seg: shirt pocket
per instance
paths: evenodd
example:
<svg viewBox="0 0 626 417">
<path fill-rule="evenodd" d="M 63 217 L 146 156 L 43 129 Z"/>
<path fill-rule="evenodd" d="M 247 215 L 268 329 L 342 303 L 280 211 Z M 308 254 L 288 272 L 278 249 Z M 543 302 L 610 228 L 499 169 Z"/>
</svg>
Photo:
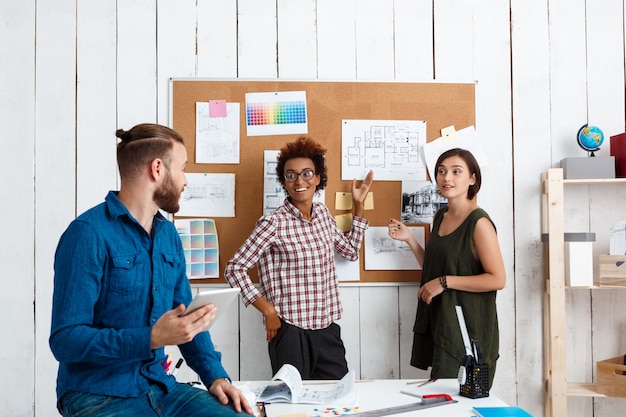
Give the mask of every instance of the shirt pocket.
<svg viewBox="0 0 626 417">
<path fill-rule="evenodd" d="M 162 253 L 163 263 L 163 281 L 162 281 L 166 288 L 173 289 L 176 285 L 179 276 L 182 272 L 182 268 L 186 267 L 184 264 L 181 268 L 181 258 L 175 253 Z"/>
<path fill-rule="evenodd" d="M 126 254 L 112 257 L 112 264 L 110 286 L 111 290 L 124 294 L 129 294 L 138 289 L 142 284 L 139 274 L 140 264 L 138 254 Z"/>
</svg>

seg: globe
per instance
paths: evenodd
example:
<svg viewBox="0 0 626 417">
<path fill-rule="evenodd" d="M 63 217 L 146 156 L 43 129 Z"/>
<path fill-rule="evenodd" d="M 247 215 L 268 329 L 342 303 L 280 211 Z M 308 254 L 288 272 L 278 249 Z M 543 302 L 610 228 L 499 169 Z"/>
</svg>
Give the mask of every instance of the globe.
<svg viewBox="0 0 626 417">
<path fill-rule="evenodd" d="M 591 156 L 595 156 L 594 152 L 599 150 L 604 140 L 604 134 L 601 129 L 595 126 L 590 126 L 586 124 L 579 129 L 577 136 L 577 140 L 580 147 L 586 151 L 591 152 Z"/>
</svg>

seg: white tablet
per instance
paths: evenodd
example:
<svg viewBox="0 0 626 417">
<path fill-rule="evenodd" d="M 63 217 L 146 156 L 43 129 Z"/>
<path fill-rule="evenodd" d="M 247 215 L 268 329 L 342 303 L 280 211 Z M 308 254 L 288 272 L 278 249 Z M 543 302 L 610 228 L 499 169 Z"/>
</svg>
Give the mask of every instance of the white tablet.
<svg viewBox="0 0 626 417">
<path fill-rule="evenodd" d="M 217 308 L 214 319 L 211 322 L 212 325 L 222 312 L 226 311 L 229 306 L 237 299 L 240 289 L 238 288 L 222 288 L 220 289 L 203 291 L 198 293 L 194 298 L 183 315 L 186 315 L 203 306 L 210 304 L 214 304 Z"/>
</svg>

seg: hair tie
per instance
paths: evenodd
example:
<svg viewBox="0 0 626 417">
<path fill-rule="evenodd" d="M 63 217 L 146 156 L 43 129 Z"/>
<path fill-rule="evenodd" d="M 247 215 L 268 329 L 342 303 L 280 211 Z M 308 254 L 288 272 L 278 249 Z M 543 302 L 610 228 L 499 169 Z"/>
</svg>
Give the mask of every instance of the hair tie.
<svg viewBox="0 0 626 417">
<path fill-rule="evenodd" d="M 117 133 L 116 136 L 120 139 L 122 143 L 126 143 L 130 142 L 131 138 L 131 134 L 129 132 L 122 129 L 118 129 L 116 133 Z"/>
</svg>

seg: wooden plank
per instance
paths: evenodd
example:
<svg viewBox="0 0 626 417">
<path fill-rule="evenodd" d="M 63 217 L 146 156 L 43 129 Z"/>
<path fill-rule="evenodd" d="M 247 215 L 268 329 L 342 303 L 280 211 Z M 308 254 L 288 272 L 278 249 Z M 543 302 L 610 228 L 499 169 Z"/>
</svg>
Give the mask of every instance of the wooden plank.
<svg viewBox="0 0 626 417">
<path fill-rule="evenodd" d="M 610 136 L 624 132 L 625 101 L 624 96 L 624 7 L 623 0 L 586 1 L 585 17 L 586 27 L 586 58 L 588 102 L 588 123 L 600 127 L 605 135 L 605 141 L 597 155 L 610 155 Z"/>
<path fill-rule="evenodd" d="M 398 350 L 399 343 L 398 300 L 396 288 L 385 286 L 375 286 L 371 287 L 361 287 L 360 292 L 360 320 L 359 325 L 361 337 L 361 379 L 394 379 L 399 377 L 400 373 Z M 379 306 L 382 308 L 372 308 L 372 306 Z"/>
<path fill-rule="evenodd" d="M 277 0 L 279 20 L 278 28 L 278 77 L 292 79 L 298 78 L 303 79 L 313 79 L 317 77 L 316 9 L 314 0 Z"/>
<path fill-rule="evenodd" d="M 175 1 L 163 0 L 157 0 L 157 95 L 157 123 L 164 124 L 169 124 L 169 98 L 170 78 L 175 77 L 196 77 L 196 0 L 179 0 Z"/>
<path fill-rule="evenodd" d="M 513 174 L 513 127 L 511 117 L 499 117 L 495 115 L 511 115 L 510 40 L 509 5 L 503 2 L 473 2 L 470 12 L 471 20 L 472 79 L 477 80 L 476 91 L 476 129 L 489 163 L 482 167 L 482 185 L 478 199 L 479 203 L 490 215 L 496 226 L 500 248 L 507 274 L 507 285 L 497 294 L 498 317 L 502 329 L 502 323 L 514 323 L 516 319 L 516 311 L 509 307 L 517 303 L 515 283 L 514 225 L 510 215 L 513 211 L 513 199 L 501 192 L 509 188 Z M 508 403 L 514 403 L 517 398 L 515 386 L 517 382 L 515 348 L 516 344 L 515 333 L 500 333 L 500 352 L 494 384 L 493 393 Z M 520 181 L 536 188 L 536 178 L 529 177 Z M 538 325 L 536 336 L 540 337 Z M 533 206 L 539 208 L 537 195 L 537 204 Z M 469 16 L 462 16 L 464 21 Z M 530 205 L 532 201 L 525 200 Z"/>
<path fill-rule="evenodd" d="M 78 214 L 103 201 L 108 191 L 115 188 L 117 183 L 116 142 L 115 132 L 117 128 L 116 119 L 116 14 L 115 1 L 102 1 L 95 4 L 87 0 L 77 0 L 77 51 L 76 130 L 77 137 L 76 150 L 76 205 Z"/>
<path fill-rule="evenodd" d="M 399 336 L 399 350 L 400 378 L 405 379 L 410 379 L 414 378 L 423 379 L 429 378 L 430 370 L 421 370 L 410 365 L 411 354 L 412 350 L 414 333 L 413 330 L 417 309 L 417 293 L 419 289 L 419 285 L 415 284 L 413 285 L 402 285 L 398 286 Z"/>
<path fill-rule="evenodd" d="M 198 0 L 197 5 L 198 22 L 197 32 L 197 77 L 222 77 L 233 78 L 237 77 L 237 0 Z"/>
<path fill-rule="evenodd" d="M 356 61 L 357 79 L 371 80 L 392 79 L 395 73 L 394 64 L 394 49 L 393 38 L 394 34 L 393 5 L 393 0 L 359 0 L 356 10 Z"/>
<path fill-rule="evenodd" d="M 266 341 L 266 332 L 262 314 L 252 305 L 245 307 L 240 301 L 239 312 L 239 340 L 240 359 L 239 372 L 239 379 L 243 381 L 268 380 L 272 378 L 272 373 L 270 361 L 268 353 L 268 345 Z"/>
<path fill-rule="evenodd" d="M 238 78 L 276 78 L 278 74 L 277 59 L 277 29 L 276 0 L 238 0 Z"/>
<path fill-rule="evenodd" d="M 3 92 L 0 96 L 0 113 L 3 119 L 3 153 L 6 157 L 0 169 L 3 179 L 8 180 L 3 198 L 3 239 L 1 243 L 2 256 L 1 269 L 5 288 L 0 297 L 5 314 L 0 323 L 0 330 L 3 336 L 3 348 L 0 354 L 3 365 L 3 389 L 1 403 L 3 415 L 28 415 L 32 413 L 35 391 L 35 320 L 33 295 L 36 289 L 34 265 L 35 227 L 33 220 L 35 213 L 34 177 L 35 111 L 35 36 L 36 12 L 34 2 L 1 2 L 0 7 L 0 48 L 4 62 L 0 67 L 0 80 Z"/>
<path fill-rule="evenodd" d="M 581 57 L 586 56 L 585 25 L 585 0 L 575 0 L 571 1 L 548 1 L 550 52 L 551 123 L 552 166 L 558 165 L 562 158 L 579 155 L 584 156 L 576 141 L 576 134 L 581 125 L 587 122 L 588 112 L 586 83 L 587 79 L 586 66 L 579 65 Z M 588 334 L 583 340 L 559 339 L 565 346 L 559 345 L 551 354 L 554 362 L 552 371 L 555 378 L 553 386 L 552 416 L 568 415 L 573 417 L 590 414 L 589 405 L 582 398 L 568 401 L 565 396 L 566 390 L 564 379 L 567 373 L 567 364 L 573 364 L 574 355 L 583 351 L 574 352 L 568 349 L 575 348 L 574 344 L 584 349 L 591 342 Z M 571 302 L 589 303 L 580 295 L 574 299 L 568 297 L 566 304 L 568 319 L 572 322 L 589 323 L 589 316 L 584 316 Z M 551 283 L 552 303 L 558 305 L 552 314 L 563 316 L 560 287 L 556 299 L 554 295 L 556 283 Z M 563 218 L 569 220 L 579 219 L 574 210 L 564 209 Z M 560 320 L 559 327 L 553 334 L 559 337 L 568 337 L 560 331 Z M 563 362 L 565 353 L 566 345 L 569 359 Z M 571 229 L 566 225 L 564 230 L 575 231 L 578 229 Z M 555 276 L 551 269 L 550 276 L 552 282 Z M 563 259 L 555 258 L 555 263 L 561 263 Z M 565 201 L 576 203 L 569 196 Z M 551 253 L 554 247 L 550 243 Z"/>
<path fill-rule="evenodd" d="M 560 160 L 566 157 L 579 156 L 586 156 L 576 142 L 576 134 L 578 130 L 587 120 L 587 81 L 586 66 L 581 64 L 581 57 L 586 57 L 585 32 L 585 0 L 561 0 L 548 2 L 550 53 L 551 128 L 552 166 L 558 166 Z M 576 96 L 576 100 L 571 99 Z"/>
<path fill-rule="evenodd" d="M 156 0 L 139 0 L 141 1 L 117 2 L 117 71 L 115 80 L 116 84 L 117 127 L 127 130 L 139 123 L 153 123 L 157 121 L 157 19 Z M 137 105 L 139 97 L 142 105 Z M 105 132 L 110 136 L 113 132 Z"/>
<path fill-rule="evenodd" d="M 356 79 L 356 65 L 355 4 L 356 0 L 317 0 L 317 31 L 318 53 L 318 79 Z"/>
<path fill-rule="evenodd" d="M 549 219 L 548 232 L 550 237 L 548 245 L 549 255 L 549 295 L 548 304 L 544 307 L 547 311 L 547 315 L 549 330 L 549 335 L 547 352 L 548 356 L 544 359 L 549 377 L 550 408 L 549 415 L 556 417 L 567 415 L 566 378 L 566 319 L 564 314 L 565 310 L 564 269 L 563 206 L 562 169 L 550 169 L 547 186 Z"/>
<path fill-rule="evenodd" d="M 474 56 L 473 29 L 472 22 L 473 17 L 472 2 L 461 0 L 435 0 L 433 4 L 434 40 L 435 79 L 440 81 L 451 80 L 469 80 L 476 79 L 473 72 Z"/>
<path fill-rule="evenodd" d="M 433 68 L 433 21 L 432 17 L 433 11 L 432 0 L 395 0 L 393 5 L 394 21 L 394 54 L 395 80 L 423 80 L 434 79 Z"/>
<path fill-rule="evenodd" d="M 341 335 L 346 351 L 346 359 L 348 363 L 348 368 L 355 371 L 356 379 L 363 379 L 361 361 L 360 318 L 360 289 L 356 286 L 350 286 L 340 285 L 339 289 L 341 302 L 343 308 L 342 317 L 337 323 L 341 328 Z"/>
<path fill-rule="evenodd" d="M 76 82 L 76 0 L 71 0 L 37 2 L 36 85 L 46 87 L 37 89 L 35 104 L 35 168 L 35 199 L 37 207 L 34 223 L 36 227 L 35 251 L 36 255 L 35 274 L 37 281 L 35 288 L 36 369 L 35 378 L 35 415 L 45 415 L 56 402 L 56 377 L 58 365 L 50 350 L 48 342 L 52 306 L 54 254 L 60 235 L 75 216 L 76 192 L 76 150 L 75 146 Z M 32 218 L 20 223 L 20 227 L 27 227 Z M 27 386 L 20 375 L 21 387 Z M 19 172 L 26 173 L 27 169 L 23 167 Z"/>
<path fill-rule="evenodd" d="M 501 337 L 515 337 L 516 386 L 534 387 L 530 389 L 517 390 L 517 404 L 536 416 L 542 415 L 544 410 L 544 388 L 540 382 L 546 379 L 542 361 L 543 343 L 536 343 L 545 338 L 538 312 L 542 311 L 544 285 L 549 286 L 544 279 L 544 244 L 540 243 L 535 225 L 541 225 L 541 233 L 547 233 L 547 199 L 544 179 L 537 188 L 537 173 L 551 166 L 549 140 L 537 141 L 533 147 L 527 144 L 535 141 L 537 131 L 550 132 L 550 99 L 548 17 L 545 0 L 519 0 L 511 2 L 511 47 L 512 83 L 512 118 L 515 122 L 513 126 L 513 176 L 515 183 L 513 196 L 514 243 L 515 265 L 513 274 L 506 276 L 509 282 L 515 289 L 515 336 L 501 329 Z M 544 309 L 544 323 L 549 323 L 548 309 Z M 518 225 L 533 225 L 531 229 Z"/>
</svg>

